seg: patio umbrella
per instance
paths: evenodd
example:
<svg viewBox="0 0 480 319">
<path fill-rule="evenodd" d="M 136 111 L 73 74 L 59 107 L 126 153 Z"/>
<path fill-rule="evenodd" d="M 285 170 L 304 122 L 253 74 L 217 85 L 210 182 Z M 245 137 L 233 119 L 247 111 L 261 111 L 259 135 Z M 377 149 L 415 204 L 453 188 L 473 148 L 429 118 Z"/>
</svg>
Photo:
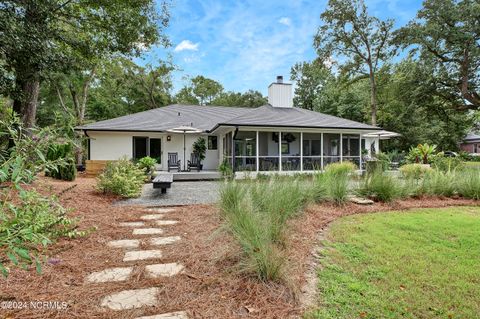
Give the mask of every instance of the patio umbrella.
<svg viewBox="0 0 480 319">
<path fill-rule="evenodd" d="M 186 134 L 196 133 L 200 133 L 203 131 L 202 130 L 195 128 L 191 126 L 180 126 L 170 129 L 168 129 L 167 132 L 176 133 L 183 133 L 183 167 L 184 167 L 183 171 L 185 171 L 186 147 Z"/>
<path fill-rule="evenodd" d="M 384 130 L 380 131 L 366 134 L 363 135 L 364 139 L 366 137 L 377 137 L 380 139 L 388 139 L 401 136 L 401 134 Z"/>
</svg>

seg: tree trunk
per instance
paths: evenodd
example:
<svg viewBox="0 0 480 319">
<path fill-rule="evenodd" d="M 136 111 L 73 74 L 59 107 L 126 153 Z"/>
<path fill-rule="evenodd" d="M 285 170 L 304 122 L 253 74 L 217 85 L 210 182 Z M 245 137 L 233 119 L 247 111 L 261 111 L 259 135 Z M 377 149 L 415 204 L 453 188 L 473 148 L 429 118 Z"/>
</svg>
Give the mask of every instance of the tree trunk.
<svg viewBox="0 0 480 319">
<path fill-rule="evenodd" d="M 376 127 L 377 121 L 377 89 L 376 84 L 375 77 L 372 66 L 370 65 L 369 64 L 370 72 L 369 70 L 369 75 L 371 90 L 371 124 Z"/>
<path fill-rule="evenodd" d="M 39 92 L 40 86 L 40 82 L 37 76 L 31 78 L 24 81 L 17 80 L 16 84 L 21 91 L 21 96 L 15 98 L 13 104 L 13 111 L 18 114 L 21 118 L 24 128 L 28 129 L 32 128 L 35 124 Z"/>
</svg>

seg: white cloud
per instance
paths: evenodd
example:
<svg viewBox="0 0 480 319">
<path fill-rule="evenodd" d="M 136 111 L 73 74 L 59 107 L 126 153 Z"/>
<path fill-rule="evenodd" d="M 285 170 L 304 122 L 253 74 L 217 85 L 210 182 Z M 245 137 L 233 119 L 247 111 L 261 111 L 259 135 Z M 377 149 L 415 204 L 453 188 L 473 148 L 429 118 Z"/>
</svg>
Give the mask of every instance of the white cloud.
<svg viewBox="0 0 480 319">
<path fill-rule="evenodd" d="M 287 26 L 291 26 L 292 22 L 290 18 L 287 17 L 283 17 L 278 20 L 279 23 L 284 25 Z"/>
<path fill-rule="evenodd" d="M 198 51 L 198 49 L 199 43 L 194 43 L 189 40 L 183 40 L 175 47 L 174 51 L 177 52 L 183 51 L 185 50 Z"/>
</svg>

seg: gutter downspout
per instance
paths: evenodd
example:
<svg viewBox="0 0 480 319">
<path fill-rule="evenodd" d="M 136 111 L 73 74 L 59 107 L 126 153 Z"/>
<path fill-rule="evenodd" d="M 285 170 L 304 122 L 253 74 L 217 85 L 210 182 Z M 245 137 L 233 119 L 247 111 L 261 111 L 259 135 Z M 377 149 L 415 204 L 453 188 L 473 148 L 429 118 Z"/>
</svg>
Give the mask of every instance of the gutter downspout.
<svg viewBox="0 0 480 319">
<path fill-rule="evenodd" d="M 234 175 L 235 173 L 235 163 L 236 165 L 235 156 L 235 145 L 234 141 L 235 141 L 239 128 L 238 130 L 238 126 L 236 126 L 235 129 L 235 131 L 232 137 L 232 171 Z"/>
</svg>

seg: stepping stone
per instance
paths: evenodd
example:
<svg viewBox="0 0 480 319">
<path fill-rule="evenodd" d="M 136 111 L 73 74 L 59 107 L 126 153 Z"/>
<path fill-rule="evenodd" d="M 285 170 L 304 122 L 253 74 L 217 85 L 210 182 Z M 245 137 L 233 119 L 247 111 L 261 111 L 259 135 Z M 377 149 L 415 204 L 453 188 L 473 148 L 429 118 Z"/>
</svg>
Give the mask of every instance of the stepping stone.
<svg viewBox="0 0 480 319">
<path fill-rule="evenodd" d="M 133 270 L 133 267 L 118 267 L 116 268 L 112 268 L 90 274 L 87 278 L 87 281 L 91 283 L 96 283 L 111 282 L 122 281 L 127 280 Z"/>
<path fill-rule="evenodd" d="M 121 226 L 126 227 L 140 227 L 144 226 L 144 222 L 122 222 L 118 224 Z"/>
<path fill-rule="evenodd" d="M 143 220 L 156 220 L 164 218 L 164 215 L 162 214 L 146 214 L 148 215 L 144 215 L 140 217 Z"/>
<path fill-rule="evenodd" d="M 188 319 L 187 313 L 183 311 L 178 311 L 180 312 L 174 312 L 156 315 L 150 316 L 145 316 L 134 318 L 137 319 Z"/>
<path fill-rule="evenodd" d="M 144 266 L 148 276 L 153 278 L 164 277 L 168 277 L 176 275 L 181 272 L 184 268 L 184 266 L 180 264 L 176 263 L 169 263 L 165 264 L 156 264 Z"/>
<path fill-rule="evenodd" d="M 149 244 L 154 245 L 162 245 L 171 244 L 175 242 L 180 240 L 182 238 L 179 236 L 172 236 L 170 237 L 158 237 L 149 239 Z"/>
<path fill-rule="evenodd" d="M 175 211 L 175 209 L 171 208 L 149 208 L 148 211 L 152 212 L 163 213 L 167 213 Z"/>
<path fill-rule="evenodd" d="M 112 294 L 107 296 L 103 298 L 101 302 L 101 306 L 109 308 L 113 310 L 120 310 L 129 309 L 140 308 L 144 306 L 152 306 L 156 305 L 157 301 L 157 295 L 159 291 L 159 288 L 146 288 L 148 289 L 127 290 Z"/>
<path fill-rule="evenodd" d="M 129 240 L 125 239 L 127 240 L 117 240 L 111 241 L 107 243 L 107 246 L 114 248 L 123 248 L 125 249 L 138 248 L 140 244 L 140 241 L 138 240 Z"/>
<path fill-rule="evenodd" d="M 374 204 L 374 201 L 369 199 L 357 197 L 355 196 L 353 196 L 349 198 L 350 201 L 356 204 L 363 205 L 370 205 Z"/>
<path fill-rule="evenodd" d="M 162 234 L 163 232 L 163 230 L 159 228 L 139 228 L 133 230 L 133 235 L 147 235 Z"/>
<path fill-rule="evenodd" d="M 157 219 L 156 224 L 160 226 L 165 225 L 171 225 L 179 223 L 177 222 L 179 221 L 171 220 L 158 220 Z"/>
<path fill-rule="evenodd" d="M 130 251 L 126 252 L 124 257 L 123 260 L 124 262 L 151 259 L 157 259 L 162 257 L 162 254 L 160 250 L 140 250 L 138 251 Z"/>
</svg>

